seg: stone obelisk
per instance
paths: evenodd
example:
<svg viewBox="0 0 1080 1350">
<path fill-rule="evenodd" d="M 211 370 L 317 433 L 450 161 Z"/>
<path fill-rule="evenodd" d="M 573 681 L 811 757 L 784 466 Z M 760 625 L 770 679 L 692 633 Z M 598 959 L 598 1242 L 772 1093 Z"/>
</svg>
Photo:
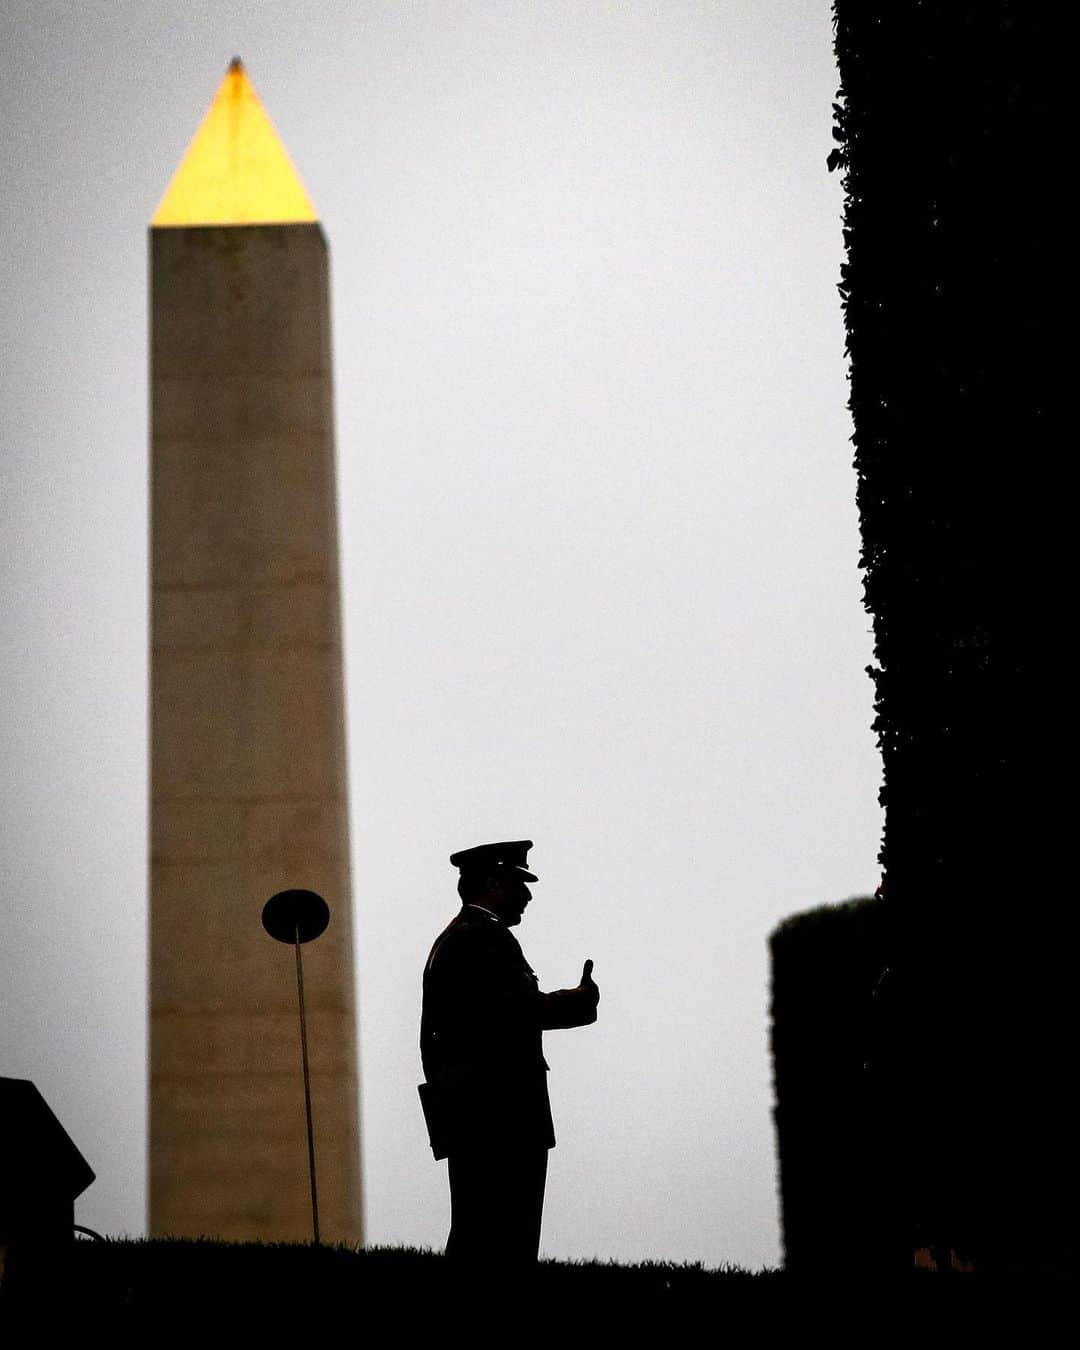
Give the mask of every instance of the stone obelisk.
<svg viewBox="0 0 1080 1350">
<path fill-rule="evenodd" d="M 262 931 L 260 911 L 270 894 L 292 886 L 318 891 L 331 907 L 330 929 L 303 952 L 322 1239 L 361 1241 L 360 1170 L 327 252 L 326 240 L 310 201 L 239 60 L 231 65 L 151 224 L 151 589 L 150 1094 L 149 1217 L 151 1234 L 269 1240 L 310 1240 L 311 1210 L 293 953 Z"/>
</svg>

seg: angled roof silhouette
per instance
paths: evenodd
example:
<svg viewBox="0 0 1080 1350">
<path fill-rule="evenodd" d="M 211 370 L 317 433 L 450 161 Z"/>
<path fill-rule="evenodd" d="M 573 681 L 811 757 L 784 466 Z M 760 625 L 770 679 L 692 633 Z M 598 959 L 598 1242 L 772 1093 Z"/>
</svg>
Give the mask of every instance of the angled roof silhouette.
<svg viewBox="0 0 1080 1350">
<path fill-rule="evenodd" d="M 152 227 L 275 224 L 317 221 L 318 216 L 239 58 L 234 59 L 160 202 L 151 222 Z"/>
<path fill-rule="evenodd" d="M 32 1081 L 2 1077 L 0 1081 L 0 1200 L 5 1208 L 10 1201 L 27 1193 L 56 1191 L 74 1200 L 95 1180 L 95 1174 Z"/>
</svg>

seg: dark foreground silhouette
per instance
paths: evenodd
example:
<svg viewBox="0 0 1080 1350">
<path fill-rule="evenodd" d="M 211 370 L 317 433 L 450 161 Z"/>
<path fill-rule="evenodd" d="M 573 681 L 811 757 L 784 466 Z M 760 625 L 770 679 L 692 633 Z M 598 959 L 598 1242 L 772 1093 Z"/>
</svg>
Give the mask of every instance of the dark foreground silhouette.
<svg viewBox="0 0 1080 1350">
<path fill-rule="evenodd" d="M 20 1286 L 28 1291 L 50 1288 L 54 1270 L 65 1261 L 74 1240 L 74 1202 L 94 1181 L 95 1173 L 32 1081 L 0 1076 L 0 1290 Z"/>
<path fill-rule="evenodd" d="M 967 1344 L 978 1330 L 1002 1332 L 1010 1320 L 1022 1324 L 1026 1344 L 1050 1344 L 1039 1334 L 1072 1298 L 1072 1288 L 1049 1281 L 985 1279 L 979 1276 L 910 1275 L 907 1279 L 859 1280 L 845 1274 L 846 1253 L 839 1252 L 833 1278 L 804 1281 L 775 1270 L 714 1269 L 659 1261 L 643 1264 L 541 1262 L 524 1281 L 503 1280 L 490 1273 L 480 1289 L 440 1254 L 406 1249 L 352 1249 L 302 1244 L 235 1244 L 204 1241 L 130 1241 L 78 1242 L 67 1266 L 57 1269 L 51 1288 L 29 1303 L 0 1294 L 0 1340 L 12 1345 L 37 1344 L 24 1332 L 54 1326 L 114 1333 L 123 1328 L 197 1331 L 206 1345 L 216 1345 L 222 1326 L 273 1332 L 266 1343 L 279 1344 L 283 1328 L 306 1330 L 306 1344 L 336 1339 L 334 1317 L 346 1318 L 351 1339 L 413 1344 L 415 1333 L 468 1336 L 468 1344 L 530 1345 L 540 1336 L 577 1337 L 585 1327 L 603 1345 L 616 1333 L 634 1345 L 645 1329 L 658 1336 L 680 1328 L 728 1345 L 775 1344 L 778 1332 L 802 1340 L 824 1338 L 827 1345 Z"/>
<path fill-rule="evenodd" d="M 525 867 L 531 840 L 483 845 L 453 854 L 449 861 L 460 870 L 461 911 L 435 940 L 424 971 L 420 1047 L 426 1081 L 420 1093 L 435 1158 L 447 1158 L 452 1212 L 446 1255 L 455 1265 L 476 1270 L 526 1271 L 537 1262 L 548 1154 L 555 1144 L 542 1046 L 542 1031 L 595 1023 L 600 992 L 592 979 L 592 961 L 586 961 L 578 987 L 544 993 L 509 928 L 519 924 L 531 897 L 528 884 L 538 879 Z"/>
<path fill-rule="evenodd" d="M 1075 824 L 1071 788 L 1073 686 L 1058 658 L 1074 606 L 1072 495 L 1056 492 L 1071 400 L 1053 373 L 1073 337 L 1050 193 L 1063 169 L 1061 87 L 1052 74 L 1060 33 L 1059 8 L 1034 0 L 834 0 L 834 28 L 839 79 L 831 166 L 843 170 L 845 259 L 841 271 L 865 601 L 874 626 L 874 721 L 882 758 L 882 922 L 889 974 L 864 1004 L 874 1111 L 867 1147 L 851 1152 L 845 1189 L 876 1193 L 882 1261 L 903 1263 L 923 1244 L 1003 1267 L 1019 1257 L 1080 1269 L 1076 1232 L 1080 1201 L 1075 1094 L 1077 904 L 1064 855 Z M 827 1250 L 834 1213 L 802 1204 L 790 1191 L 798 1255 Z M 795 1127 L 785 1140 L 791 1175 L 808 1175 L 816 1140 Z"/>
</svg>

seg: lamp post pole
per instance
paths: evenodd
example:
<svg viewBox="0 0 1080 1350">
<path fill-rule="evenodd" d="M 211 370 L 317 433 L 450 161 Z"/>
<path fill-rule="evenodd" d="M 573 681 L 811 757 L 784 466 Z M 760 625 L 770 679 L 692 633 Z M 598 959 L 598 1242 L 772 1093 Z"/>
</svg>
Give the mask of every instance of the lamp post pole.
<svg viewBox="0 0 1080 1350">
<path fill-rule="evenodd" d="M 313 1244 L 319 1246 L 320 1240 L 317 1192 L 316 1169 L 311 1100 L 309 1067 L 300 929 L 295 926 L 295 950 L 304 1087 L 312 1214 Z"/>
</svg>

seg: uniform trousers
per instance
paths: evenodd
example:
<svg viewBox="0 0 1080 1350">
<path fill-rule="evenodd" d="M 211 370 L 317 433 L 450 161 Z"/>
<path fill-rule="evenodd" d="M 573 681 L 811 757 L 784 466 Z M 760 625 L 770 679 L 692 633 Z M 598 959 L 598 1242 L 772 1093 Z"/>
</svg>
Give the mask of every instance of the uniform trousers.
<svg viewBox="0 0 1080 1350">
<path fill-rule="evenodd" d="M 485 1147 L 451 1152 L 448 1158 L 451 1205 L 451 1225 L 445 1255 L 457 1265 L 524 1270 L 537 1263 L 547 1167 L 547 1146 L 512 1149 Z"/>
</svg>

